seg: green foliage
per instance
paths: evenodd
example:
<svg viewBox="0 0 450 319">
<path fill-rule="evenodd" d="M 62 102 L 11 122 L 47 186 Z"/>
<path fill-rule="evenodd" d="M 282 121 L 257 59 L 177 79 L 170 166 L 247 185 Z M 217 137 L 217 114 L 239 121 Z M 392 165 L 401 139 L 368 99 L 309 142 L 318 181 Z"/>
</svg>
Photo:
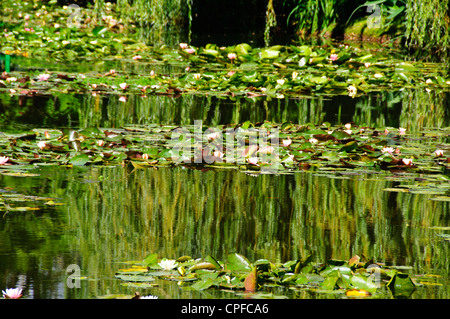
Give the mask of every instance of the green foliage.
<svg viewBox="0 0 450 319">
<path fill-rule="evenodd" d="M 322 264 L 313 263 L 310 258 L 303 262 L 299 260 L 293 260 L 282 263 L 273 263 L 268 260 L 258 260 L 251 264 L 246 257 L 236 253 L 232 253 L 227 255 L 227 262 L 221 262 L 223 268 L 211 270 L 200 269 L 197 265 L 205 262 L 200 258 L 187 260 L 180 265 L 187 271 L 180 273 L 170 271 L 150 272 L 143 269 L 138 273 L 135 268 L 119 270 L 116 274 L 116 278 L 125 281 L 143 282 L 158 279 L 183 282 L 182 289 L 201 291 L 211 288 L 233 290 L 239 295 L 239 290 L 245 290 L 246 298 L 285 298 L 282 293 L 274 295 L 265 293 L 269 287 L 280 287 L 282 292 L 288 289 L 294 289 L 315 290 L 319 293 L 333 293 L 340 294 L 345 293 L 349 298 L 360 297 L 385 297 L 389 294 L 384 287 L 389 287 L 390 293 L 395 296 L 408 295 L 415 289 L 415 285 L 408 274 L 401 273 L 388 267 L 367 262 L 359 262 L 351 264 L 347 261 L 342 260 L 330 260 Z M 301 270 L 293 272 L 292 268 L 298 269 L 298 264 L 302 266 Z M 388 283 L 381 282 L 381 278 L 389 278 Z M 375 275 L 372 271 L 374 267 L 378 270 Z M 186 282 L 194 282 L 187 285 Z"/>
<path fill-rule="evenodd" d="M 436 0 L 431 1 L 417 0 L 408 0 L 406 14 L 405 18 L 406 22 L 406 45 L 417 57 L 439 60 L 448 61 L 448 50 L 450 43 L 450 39 L 449 0 L 442 1 Z"/>
</svg>

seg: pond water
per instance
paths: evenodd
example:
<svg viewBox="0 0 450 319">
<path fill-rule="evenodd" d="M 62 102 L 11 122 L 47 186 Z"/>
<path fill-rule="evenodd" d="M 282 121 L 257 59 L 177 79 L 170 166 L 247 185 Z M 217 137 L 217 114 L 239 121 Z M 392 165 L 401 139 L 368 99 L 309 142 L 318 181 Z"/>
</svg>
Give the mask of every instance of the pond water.
<svg viewBox="0 0 450 319">
<path fill-rule="evenodd" d="M 130 166 L 102 167 L 95 166 L 67 168 L 41 167 L 33 171 L 36 176 L 13 176 L 0 174 L 0 195 L 4 201 L 40 207 L 37 211 L 15 212 L 2 211 L 0 222 L 0 283 L 2 287 L 23 287 L 25 298 L 101 298 L 127 295 L 131 297 L 136 290 L 163 298 L 242 298 L 231 292 L 210 290 L 197 292 L 180 287 L 172 282 L 158 282 L 158 286 L 142 289 L 135 284 L 127 284 L 114 277 L 118 269 L 129 267 L 131 261 L 140 261 L 152 252 L 172 259 L 186 254 L 197 258 L 211 255 L 222 261 L 229 253 L 238 252 L 253 261 L 263 257 L 275 262 L 283 262 L 314 253 L 314 261 L 323 262 L 329 259 L 348 259 L 355 254 L 391 265 L 403 266 L 406 272 L 424 275 L 424 283 L 433 278 L 432 284 L 425 284 L 414 291 L 410 298 L 450 298 L 448 258 L 449 242 L 437 236 L 449 232 L 449 201 L 433 201 L 433 195 L 387 191 L 400 183 L 397 174 L 379 177 L 375 174 L 345 174 L 337 172 L 303 172 L 287 175 L 253 175 L 234 170 L 204 171 L 179 167 L 171 169 L 134 169 Z M 0 94 L 0 130 L 15 131 L 36 128 L 86 127 L 91 126 L 110 128 L 124 125 L 157 123 L 183 125 L 201 119 L 206 126 L 268 120 L 273 122 L 320 123 L 327 121 L 332 124 L 352 122 L 376 126 L 404 127 L 413 132 L 429 128 L 449 127 L 450 118 L 447 93 L 405 89 L 397 92 L 380 92 L 352 99 L 346 96 L 287 99 L 222 98 L 211 96 L 130 96 L 126 103 L 121 103 L 115 95 L 86 95 L 56 94 L 31 98 Z M 295 298 L 335 298 L 339 296 L 306 291 L 277 290 L 273 292 Z M 74 264 L 80 267 L 82 278 L 80 288 L 69 288 L 67 267 Z M 47 198 L 40 201 L 32 196 Z"/>
</svg>

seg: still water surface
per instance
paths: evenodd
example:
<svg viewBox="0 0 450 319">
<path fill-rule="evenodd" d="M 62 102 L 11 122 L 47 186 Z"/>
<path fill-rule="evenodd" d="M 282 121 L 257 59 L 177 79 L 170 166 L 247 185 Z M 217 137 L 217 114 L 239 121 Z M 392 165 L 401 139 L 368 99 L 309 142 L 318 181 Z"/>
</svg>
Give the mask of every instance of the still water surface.
<svg viewBox="0 0 450 319">
<path fill-rule="evenodd" d="M 237 252 L 246 256 L 252 261 L 265 257 L 274 262 L 282 262 L 314 253 L 315 261 L 322 262 L 330 258 L 348 259 L 355 254 L 372 257 L 378 262 L 411 267 L 410 272 L 417 274 L 432 274 L 441 276 L 440 283 L 448 284 L 448 242 L 437 237 L 443 231 L 438 229 L 449 225 L 449 202 L 429 200 L 432 196 L 406 193 L 388 192 L 382 190 L 395 186 L 397 182 L 368 175 L 344 176 L 337 174 L 320 175 L 303 172 L 290 175 L 270 175 L 254 176 L 236 171 L 204 171 L 179 168 L 171 169 L 134 169 L 130 167 L 93 167 L 81 169 L 42 168 L 35 171 L 40 175 L 26 178 L 0 175 L 0 184 L 4 194 L 13 193 L 50 197 L 61 206 L 44 205 L 32 202 L 25 205 L 42 207 L 38 212 L 9 212 L 0 219 L 0 282 L 3 287 L 23 287 L 25 298 L 93 298 L 124 294 L 132 295 L 138 288 L 125 285 L 113 276 L 118 269 L 129 267 L 128 261 L 142 260 L 149 253 L 157 252 L 161 257 L 176 258 L 182 255 L 201 257 L 211 255 L 223 261 L 228 253 Z M 161 282 L 160 286 L 141 290 L 141 294 L 150 293 L 161 298 L 235 298 L 232 293 L 210 291 L 198 293 L 183 289 L 171 282 Z M 445 286 L 424 286 L 416 290 L 410 298 L 449 298 L 449 292 Z M 82 279 L 80 288 L 68 289 L 66 268 L 72 264 L 80 265 Z M 297 297 L 308 298 L 331 297 L 298 291 Z M 279 294 L 295 295 L 288 291 L 278 291 Z"/>
<path fill-rule="evenodd" d="M 132 295 L 139 289 L 114 278 L 116 270 L 131 266 L 127 262 L 141 260 L 154 251 L 161 257 L 176 258 L 183 255 L 203 257 L 209 254 L 222 261 L 228 253 L 238 252 L 253 261 L 260 258 L 282 263 L 314 252 L 314 261 L 323 262 L 329 259 L 348 259 L 356 254 L 392 265 L 407 266 L 406 271 L 416 274 L 438 275 L 437 285 L 425 285 L 417 289 L 410 298 L 450 298 L 448 257 L 449 243 L 437 235 L 448 233 L 449 219 L 449 202 L 431 200 L 433 195 L 384 191 L 400 183 L 395 176 L 371 174 L 344 175 L 339 173 L 301 172 L 290 175 L 269 175 L 255 176 L 236 171 L 204 171 L 183 169 L 138 169 L 122 166 L 73 168 L 41 167 L 34 172 L 38 176 L 24 177 L 0 175 L 1 200 L 11 202 L 10 196 L 16 197 L 14 205 L 24 205 L 18 194 L 48 197 L 61 204 L 54 206 L 38 201 L 27 201 L 25 205 L 41 207 L 40 211 L 12 212 L 0 211 L 0 288 L 22 287 L 26 298 L 98 298 L 107 296 Z M 169 97 L 163 96 L 130 96 L 126 103 L 119 102 L 116 95 L 101 96 L 57 94 L 35 98 L 0 95 L 0 131 L 10 131 L 36 128 L 83 127 L 94 126 L 106 128 L 127 125 L 156 123 L 181 125 L 200 120 L 206 125 L 264 121 L 320 124 L 326 120 L 332 124 L 352 122 L 376 126 L 404 127 L 412 132 L 432 127 L 447 127 L 450 122 L 447 93 L 443 92 L 424 92 L 406 89 L 398 92 L 380 92 L 354 99 L 344 96 L 289 99 L 259 99 L 194 96 Z M 193 292 L 170 282 L 159 282 L 159 286 L 141 290 L 141 294 L 152 294 L 162 298 L 241 298 L 232 293 L 215 291 Z M 68 288 L 66 268 L 71 264 L 79 265 L 82 274 L 81 288 Z M 301 291 L 275 291 L 293 298 L 333 298 L 337 296 Z"/>
</svg>

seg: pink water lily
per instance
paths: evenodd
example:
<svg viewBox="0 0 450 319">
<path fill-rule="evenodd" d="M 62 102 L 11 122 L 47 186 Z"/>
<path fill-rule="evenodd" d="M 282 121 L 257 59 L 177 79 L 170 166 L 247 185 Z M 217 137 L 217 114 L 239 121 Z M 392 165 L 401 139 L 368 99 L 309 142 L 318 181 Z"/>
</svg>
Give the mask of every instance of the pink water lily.
<svg viewBox="0 0 450 319">
<path fill-rule="evenodd" d="M 0 159 L 0 165 L 7 165 L 8 159 L 9 161 L 9 158 L 5 156 L 1 156 Z"/>
<path fill-rule="evenodd" d="M 10 288 L 2 291 L 3 295 L 4 298 L 11 299 L 17 299 L 21 297 L 22 295 L 22 289 L 18 288 Z"/>
<path fill-rule="evenodd" d="M 195 50 L 191 48 L 187 48 L 186 50 L 185 48 L 185 52 L 189 53 L 190 54 L 196 53 L 195 52 Z"/>
<path fill-rule="evenodd" d="M 286 140 L 282 140 L 283 146 L 285 147 L 289 147 L 287 146 L 291 145 L 292 141 L 288 136 L 288 139 Z"/>
<path fill-rule="evenodd" d="M 179 45 L 181 49 L 186 49 L 188 45 L 187 43 L 180 43 Z"/>
<path fill-rule="evenodd" d="M 258 163 L 258 161 L 257 157 L 251 157 L 247 159 L 247 162 L 253 165 L 260 166 L 256 163 Z"/>
<path fill-rule="evenodd" d="M 380 151 L 383 153 L 387 153 L 392 154 L 394 152 L 394 148 L 390 147 L 385 147 Z"/>
<path fill-rule="evenodd" d="M 129 86 L 125 83 L 121 83 L 119 84 L 120 88 L 122 88 L 124 90 Z"/>
<path fill-rule="evenodd" d="M 434 153 L 436 157 L 440 157 L 443 156 L 444 152 L 443 150 L 436 150 Z"/>
<path fill-rule="evenodd" d="M 237 58 L 237 57 L 236 53 L 228 53 L 228 55 L 227 55 L 230 60 L 233 60 Z"/>
<path fill-rule="evenodd" d="M 337 54 L 331 54 L 330 56 L 330 60 L 333 61 L 339 60 L 337 59 L 339 58 Z"/>
<path fill-rule="evenodd" d="M 49 74 L 43 73 L 45 74 L 40 74 L 38 77 L 38 81 L 46 81 L 50 78 L 50 74 Z"/>
</svg>

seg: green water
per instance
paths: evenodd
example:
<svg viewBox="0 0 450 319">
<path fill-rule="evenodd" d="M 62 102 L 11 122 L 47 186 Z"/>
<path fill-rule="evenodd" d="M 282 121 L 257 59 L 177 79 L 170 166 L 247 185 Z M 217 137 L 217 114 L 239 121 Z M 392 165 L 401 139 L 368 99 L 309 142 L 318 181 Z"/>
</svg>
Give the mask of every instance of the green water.
<svg viewBox="0 0 450 319">
<path fill-rule="evenodd" d="M 3 287 L 23 287 L 25 298 L 97 298 L 115 295 L 131 295 L 137 290 L 164 298 L 241 298 L 233 293 L 211 290 L 196 292 L 184 289 L 173 282 L 160 282 L 157 287 L 140 289 L 113 278 L 118 269 L 130 267 L 129 261 L 141 260 L 153 252 L 172 258 L 187 255 L 202 257 L 210 255 L 222 260 L 228 253 L 239 252 L 253 261 L 260 258 L 266 258 L 274 262 L 282 262 L 314 253 L 314 260 L 319 263 L 330 258 L 347 259 L 355 254 L 367 256 L 389 265 L 408 266 L 407 273 L 437 275 L 432 281 L 441 285 L 425 285 L 417 288 L 410 298 L 449 298 L 448 282 L 449 270 L 447 259 L 450 244 L 436 235 L 448 232 L 438 229 L 449 225 L 449 202 L 430 200 L 431 195 L 390 192 L 382 190 L 397 185 L 394 178 L 378 178 L 374 175 L 354 175 L 299 173 L 291 175 L 268 175 L 254 176 L 236 171 L 204 171 L 179 168 L 171 169 L 134 169 L 120 166 L 107 168 L 42 168 L 34 172 L 40 176 L 28 177 L 0 176 L 0 188 L 3 196 L 13 193 L 50 197 L 63 206 L 40 205 L 32 201 L 26 205 L 42 207 L 40 211 L 24 212 L 7 212 L 0 220 L 0 282 Z M 80 267 L 82 279 L 80 288 L 68 288 L 66 268 L 73 263 Z M 301 298 L 334 298 L 337 296 L 306 291 L 293 291 L 278 289 L 275 293 Z"/>
<path fill-rule="evenodd" d="M 118 269 L 130 267 L 132 261 L 140 261 L 152 252 L 169 259 L 185 255 L 200 257 L 211 255 L 220 260 L 235 251 L 252 261 L 263 258 L 282 263 L 314 252 L 314 262 L 321 263 L 329 259 L 348 259 L 356 254 L 390 265 L 403 266 L 406 272 L 423 276 L 422 283 L 409 298 L 450 298 L 448 259 L 449 242 L 438 236 L 449 232 L 449 202 L 432 200 L 433 195 L 385 191 L 400 184 L 398 176 L 352 174 L 346 175 L 335 172 L 301 172 L 290 175 L 267 175 L 255 176 L 237 171 L 201 171 L 181 168 L 133 170 L 132 166 L 102 167 L 91 166 L 82 168 L 42 167 L 32 172 L 38 176 L 18 177 L 0 174 L 0 195 L 9 205 L 39 207 L 37 211 L 16 212 L 0 210 L 0 284 L 1 288 L 20 287 L 24 289 L 24 298 L 101 298 L 133 295 L 136 290 L 162 298 L 243 298 L 233 292 L 210 290 L 199 292 L 185 289 L 175 283 L 161 281 L 153 288 L 141 288 L 114 278 Z M 379 127 L 405 127 L 410 132 L 450 126 L 449 100 L 447 92 L 405 89 L 400 91 L 370 94 L 355 98 L 344 96 L 319 96 L 290 99 L 196 96 L 129 96 L 126 103 L 120 102 L 117 95 L 83 95 L 58 93 L 34 97 L 0 94 L 0 131 L 25 131 L 32 128 L 90 127 L 116 128 L 126 125 L 159 123 L 163 124 L 188 125 L 199 119 L 211 126 L 235 123 L 268 121 L 318 124 L 327 121 L 333 125 L 351 122 Z M 323 294 L 306 290 L 273 289 L 273 293 L 294 298 L 339 298 L 343 294 Z M 80 288 L 68 288 L 68 265 L 79 265 L 82 277 Z M 32 198 L 24 203 L 25 195 L 47 197 L 62 205 L 53 206 Z"/>
</svg>

